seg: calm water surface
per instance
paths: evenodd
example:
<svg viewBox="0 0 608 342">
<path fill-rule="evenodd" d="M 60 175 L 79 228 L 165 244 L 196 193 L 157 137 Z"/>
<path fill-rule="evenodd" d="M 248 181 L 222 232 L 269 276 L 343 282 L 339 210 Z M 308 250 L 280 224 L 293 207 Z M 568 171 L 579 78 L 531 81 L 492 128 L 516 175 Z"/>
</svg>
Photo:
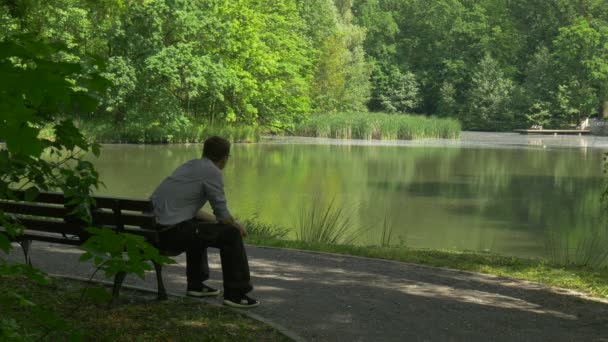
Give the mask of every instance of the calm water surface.
<svg viewBox="0 0 608 342">
<path fill-rule="evenodd" d="M 225 172 L 226 191 L 232 212 L 241 217 L 256 215 L 263 221 L 293 228 L 302 210 L 319 201 L 326 203 L 333 200 L 353 216 L 359 244 L 379 244 L 384 217 L 389 216 L 394 225 L 393 243 L 426 248 L 484 250 L 519 256 L 545 256 L 547 243 L 557 238 L 573 245 L 591 232 L 602 227 L 599 214 L 603 178 L 602 167 L 603 152 L 608 151 L 608 138 L 568 136 L 549 137 L 508 134 L 464 133 L 459 140 L 434 140 L 388 142 L 338 141 L 328 139 L 270 138 L 259 144 L 234 146 L 230 163 Z M 143 146 L 133 145 L 104 145 L 101 156 L 95 163 L 106 186 L 98 193 L 133 198 L 147 198 L 161 180 L 183 162 L 200 156 L 202 145 Z"/>
</svg>

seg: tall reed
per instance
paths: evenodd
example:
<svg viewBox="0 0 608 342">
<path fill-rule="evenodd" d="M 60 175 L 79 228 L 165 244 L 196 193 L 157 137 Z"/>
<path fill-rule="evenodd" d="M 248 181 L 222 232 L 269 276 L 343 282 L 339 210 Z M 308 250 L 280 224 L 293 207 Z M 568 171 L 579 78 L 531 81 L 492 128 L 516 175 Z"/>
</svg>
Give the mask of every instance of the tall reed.
<svg viewBox="0 0 608 342">
<path fill-rule="evenodd" d="M 394 226 L 392 221 L 388 213 L 384 216 L 382 227 L 382 230 L 380 242 L 380 246 L 383 247 L 389 247 L 391 244 L 392 236 L 394 228 Z"/>
<path fill-rule="evenodd" d="M 571 238 L 567 235 L 561 234 L 559 232 L 549 231 L 545 239 L 545 248 L 546 254 L 550 262 L 554 264 L 567 266 L 571 265 L 580 266 L 585 266 L 593 268 L 599 268 L 608 266 L 608 230 L 604 227 L 594 227 L 584 235 Z"/>
<path fill-rule="evenodd" d="M 259 219 L 259 215 L 255 214 L 242 221 L 243 225 L 247 230 L 249 238 L 261 240 L 272 240 L 283 239 L 289 234 L 289 229 L 272 224 L 263 223 Z"/>
<path fill-rule="evenodd" d="M 461 130 L 461 126 L 458 120 L 409 115 L 376 113 L 337 113 L 335 114 L 322 114 L 314 115 L 304 122 L 296 126 L 293 134 L 303 136 L 340 139 L 389 140 L 407 140 L 429 138 L 458 138 Z"/>
<path fill-rule="evenodd" d="M 352 213 L 348 212 L 342 207 L 337 206 L 334 199 L 327 205 L 317 200 L 313 201 L 309 207 L 302 208 L 299 218 L 296 224 L 296 238 L 300 241 L 310 243 L 337 244 L 351 244 L 355 238 L 354 232 L 352 229 Z"/>
</svg>

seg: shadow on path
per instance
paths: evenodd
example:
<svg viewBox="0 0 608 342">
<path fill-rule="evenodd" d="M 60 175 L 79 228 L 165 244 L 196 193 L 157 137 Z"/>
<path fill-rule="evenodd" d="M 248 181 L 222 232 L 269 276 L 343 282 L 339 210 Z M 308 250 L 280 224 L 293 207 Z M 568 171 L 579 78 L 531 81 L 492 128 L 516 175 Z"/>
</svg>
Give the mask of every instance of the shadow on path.
<svg viewBox="0 0 608 342">
<path fill-rule="evenodd" d="M 590 341 L 608 341 L 608 304 L 586 300 L 569 295 L 549 291 L 540 285 L 504 278 L 376 260 L 247 246 L 255 290 L 253 295 L 263 302 L 255 313 L 282 325 L 310 341 Z M 80 251 L 74 248 L 35 242 L 32 257 L 35 265 L 50 273 L 83 276 L 89 276 L 93 271 L 91 264 L 78 262 Z M 178 264 L 166 267 L 164 278 L 168 290 L 177 293 L 185 291 L 185 255 L 175 258 Z M 218 254 L 210 248 L 212 278 L 209 283 L 221 287 L 221 274 Z M 130 275 L 124 283 L 155 288 L 154 273 L 147 273 L 145 281 Z M 21 262 L 20 250 L 16 247 L 9 259 Z"/>
</svg>

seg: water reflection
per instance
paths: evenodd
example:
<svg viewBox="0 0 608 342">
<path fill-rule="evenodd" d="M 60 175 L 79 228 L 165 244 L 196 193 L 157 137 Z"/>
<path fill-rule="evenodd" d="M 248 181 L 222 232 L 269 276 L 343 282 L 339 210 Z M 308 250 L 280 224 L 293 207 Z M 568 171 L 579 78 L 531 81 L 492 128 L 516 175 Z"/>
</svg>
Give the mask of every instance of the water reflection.
<svg viewBox="0 0 608 342">
<path fill-rule="evenodd" d="M 394 243 L 406 243 L 417 247 L 485 250 L 523 256 L 544 256 L 547 237 L 557 234 L 568 239 L 574 239 L 599 226 L 599 202 L 602 180 L 602 147 L 608 147 L 608 139 L 588 137 L 539 137 L 472 133 L 459 140 L 383 143 L 325 141 L 330 144 L 320 144 L 318 139 L 295 144 L 293 138 L 254 145 L 236 145 L 225 173 L 228 196 L 233 211 L 242 216 L 258 213 L 261 220 L 292 227 L 301 210 L 321 197 L 328 201 L 335 198 L 336 203 L 352 210 L 360 244 L 378 244 L 383 219 L 388 213 L 395 224 Z M 112 195 L 141 198 L 149 196 L 157 184 L 181 163 L 200 156 L 201 145 L 159 146 L 106 145 L 96 164 L 107 187 L 101 192 Z"/>
</svg>

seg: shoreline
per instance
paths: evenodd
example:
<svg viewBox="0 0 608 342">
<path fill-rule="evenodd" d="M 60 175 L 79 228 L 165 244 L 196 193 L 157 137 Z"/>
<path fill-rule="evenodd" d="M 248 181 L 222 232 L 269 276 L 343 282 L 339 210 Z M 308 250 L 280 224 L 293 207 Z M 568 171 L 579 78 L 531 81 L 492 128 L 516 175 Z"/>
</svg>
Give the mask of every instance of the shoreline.
<svg viewBox="0 0 608 342">
<path fill-rule="evenodd" d="M 462 131 L 459 138 L 448 138 L 444 139 L 432 138 L 425 138 L 410 140 L 375 140 L 320 138 L 312 137 L 293 136 L 263 135 L 258 142 L 232 142 L 236 145 L 315 145 L 338 146 L 387 147 L 417 147 L 454 148 L 505 149 L 545 149 L 549 150 L 570 149 L 608 149 L 608 137 L 598 136 L 546 136 L 524 135 L 508 132 L 482 132 Z M 201 145 L 203 142 L 189 143 L 99 143 L 105 146 L 178 146 Z"/>
</svg>

